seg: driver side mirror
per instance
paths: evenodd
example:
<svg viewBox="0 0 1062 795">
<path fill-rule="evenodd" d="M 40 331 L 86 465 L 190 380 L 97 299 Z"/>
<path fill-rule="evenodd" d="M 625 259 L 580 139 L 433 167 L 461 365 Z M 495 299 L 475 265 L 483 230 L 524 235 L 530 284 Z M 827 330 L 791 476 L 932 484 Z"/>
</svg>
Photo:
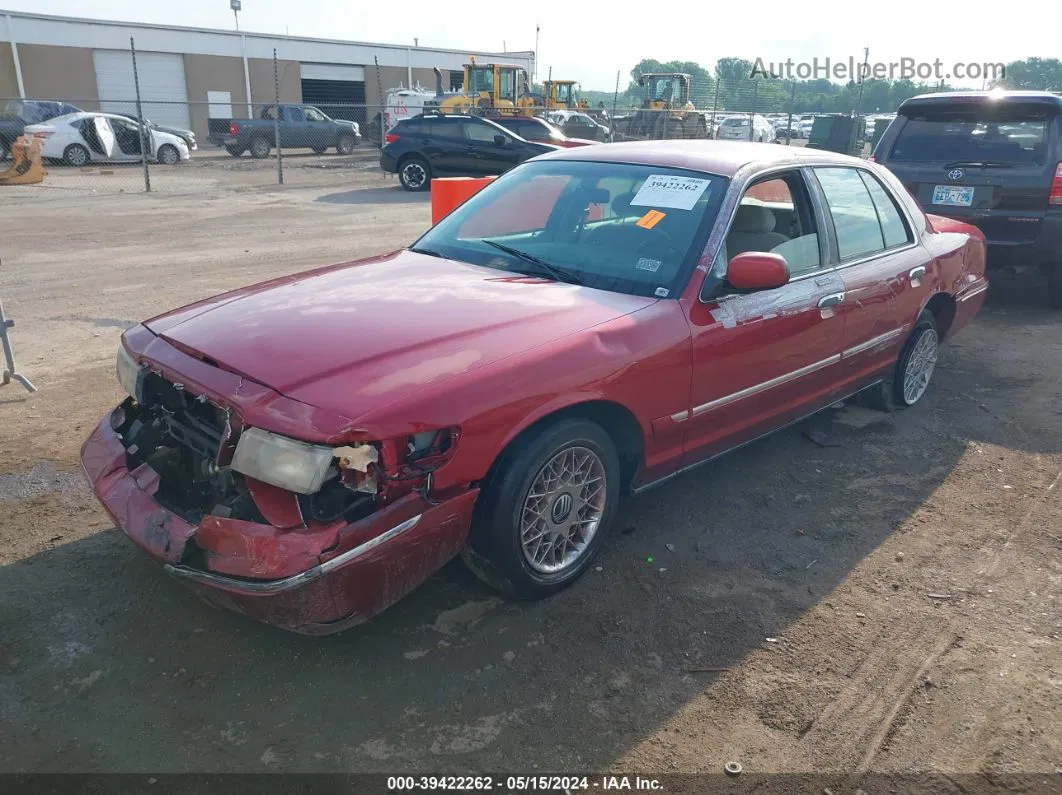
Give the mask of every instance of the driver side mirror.
<svg viewBox="0 0 1062 795">
<path fill-rule="evenodd" d="M 790 275 L 788 265 L 784 257 L 778 254 L 762 252 L 746 252 L 737 255 L 730 260 L 727 267 L 726 280 L 734 289 L 751 290 L 771 289 L 783 286 L 789 282 Z"/>
<path fill-rule="evenodd" d="M 506 146 L 507 140 L 505 136 L 501 134 L 496 134 L 493 139 L 496 145 L 501 146 Z"/>
</svg>

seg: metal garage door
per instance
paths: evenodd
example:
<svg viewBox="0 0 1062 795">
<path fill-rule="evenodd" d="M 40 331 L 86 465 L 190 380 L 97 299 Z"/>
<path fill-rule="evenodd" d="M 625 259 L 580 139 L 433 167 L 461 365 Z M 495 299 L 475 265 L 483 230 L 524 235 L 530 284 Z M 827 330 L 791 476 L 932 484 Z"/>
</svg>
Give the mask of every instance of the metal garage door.
<svg viewBox="0 0 1062 795">
<path fill-rule="evenodd" d="M 154 123 L 190 130 L 188 99 L 183 57 L 179 54 L 145 53 L 137 52 L 137 67 L 144 115 Z M 96 77 L 101 109 L 106 112 L 136 113 L 136 94 L 131 55 L 128 51 L 96 50 L 94 54 Z"/>
<path fill-rule="evenodd" d="M 300 65 L 301 75 L 301 89 L 304 103 L 315 105 L 333 118 L 356 121 L 363 126 L 367 123 L 364 67 L 334 64 L 314 64 L 304 63 Z"/>
</svg>

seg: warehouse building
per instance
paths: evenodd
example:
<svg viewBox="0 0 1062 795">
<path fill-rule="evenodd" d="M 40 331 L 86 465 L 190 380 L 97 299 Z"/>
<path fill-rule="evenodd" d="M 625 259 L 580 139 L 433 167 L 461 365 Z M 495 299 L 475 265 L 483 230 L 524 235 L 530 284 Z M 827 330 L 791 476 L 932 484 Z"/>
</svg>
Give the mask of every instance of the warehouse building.
<svg viewBox="0 0 1062 795">
<path fill-rule="evenodd" d="M 140 91 L 146 117 L 157 123 L 194 130 L 201 137 L 206 135 L 209 118 L 252 115 L 252 108 L 275 101 L 273 50 L 277 51 L 279 94 L 281 102 L 320 104 L 334 117 L 365 121 L 377 112 L 387 91 L 400 85 L 435 87 L 434 67 L 441 69 L 448 88 L 461 86 L 462 65 L 473 55 L 481 64 L 494 61 L 518 64 L 532 74 L 535 54 L 529 51 L 497 53 L 305 38 L 243 32 L 94 20 L 0 11 L 0 107 L 11 98 L 66 100 L 84 109 L 134 113 L 136 93 L 129 38 L 134 38 Z"/>
</svg>

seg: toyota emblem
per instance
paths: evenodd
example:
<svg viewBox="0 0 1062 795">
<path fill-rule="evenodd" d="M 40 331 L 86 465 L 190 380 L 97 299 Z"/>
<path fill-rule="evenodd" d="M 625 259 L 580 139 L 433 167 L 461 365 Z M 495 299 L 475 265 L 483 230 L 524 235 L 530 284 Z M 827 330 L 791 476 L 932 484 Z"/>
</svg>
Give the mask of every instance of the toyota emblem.
<svg viewBox="0 0 1062 795">
<path fill-rule="evenodd" d="M 964 175 L 964 171 L 961 169 L 954 169 L 949 171 L 947 175 L 951 180 L 958 180 L 962 179 Z"/>
</svg>

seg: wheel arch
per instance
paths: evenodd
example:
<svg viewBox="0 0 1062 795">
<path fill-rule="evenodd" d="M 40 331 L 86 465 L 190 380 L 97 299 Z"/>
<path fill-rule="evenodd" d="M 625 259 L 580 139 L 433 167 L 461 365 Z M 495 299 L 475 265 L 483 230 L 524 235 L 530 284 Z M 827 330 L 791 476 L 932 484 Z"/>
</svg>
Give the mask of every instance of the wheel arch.
<svg viewBox="0 0 1062 795">
<path fill-rule="evenodd" d="M 634 414 L 625 406 L 615 401 L 598 397 L 568 398 L 565 402 L 547 404 L 527 416 L 511 430 L 499 447 L 484 479 L 486 483 L 506 461 L 509 453 L 519 448 L 521 443 L 548 425 L 567 419 L 585 419 L 599 425 L 609 436 L 615 444 L 621 467 L 621 491 L 628 491 L 644 460 L 645 430 Z"/>
<path fill-rule="evenodd" d="M 955 298 L 950 293 L 943 291 L 938 291 L 931 296 L 922 307 L 919 316 L 924 312 L 929 312 L 933 315 L 939 339 L 943 341 L 948 335 L 955 319 L 957 306 Z"/>
</svg>

